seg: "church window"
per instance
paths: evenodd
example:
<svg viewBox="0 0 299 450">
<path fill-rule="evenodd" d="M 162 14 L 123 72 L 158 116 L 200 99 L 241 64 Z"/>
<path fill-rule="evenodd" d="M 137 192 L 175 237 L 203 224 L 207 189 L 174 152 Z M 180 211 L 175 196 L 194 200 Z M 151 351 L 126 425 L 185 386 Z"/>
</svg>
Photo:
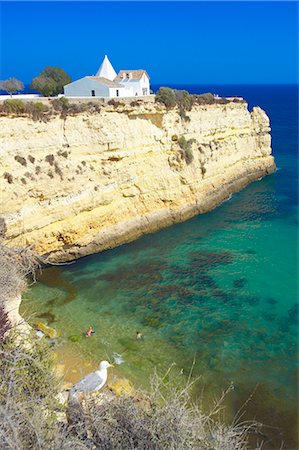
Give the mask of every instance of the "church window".
<svg viewBox="0 0 299 450">
<path fill-rule="evenodd" d="M 116 90 L 116 95 L 118 98 L 119 94 L 119 90 Z"/>
</svg>

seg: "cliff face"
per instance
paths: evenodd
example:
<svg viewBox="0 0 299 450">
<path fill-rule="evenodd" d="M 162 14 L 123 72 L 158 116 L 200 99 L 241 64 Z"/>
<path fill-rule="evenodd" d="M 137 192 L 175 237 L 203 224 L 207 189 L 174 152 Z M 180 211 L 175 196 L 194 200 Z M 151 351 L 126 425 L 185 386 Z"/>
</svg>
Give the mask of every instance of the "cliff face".
<svg viewBox="0 0 299 450">
<path fill-rule="evenodd" d="M 28 118 L 0 117 L 1 158 L 0 163 L 1 214 L 8 227 L 7 241 L 11 244 L 35 244 L 39 254 L 48 254 L 52 261 L 68 260 L 116 246 L 134 239 L 141 235 L 175 223 L 211 209 L 232 193 L 239 190 L 250 182 L 275 170 L 274 160 L 271 154 L 271 143 L 269 121 L 265 113 L 256 106 L 250 114 L 246 103 L 230 102 L 224 105 L 212 105 L 196 106 L 187 114 L 190 120 L 182 120 L 177 110 L 166 111 L 164 107 L 149 103 L 133 107 L 126 105 L 117 107 L 105 106 L 100 113 L 83 113 L 63 119 L 58 116 L 51 118 L 49 122 L 35 122 Z"/>
</svg>

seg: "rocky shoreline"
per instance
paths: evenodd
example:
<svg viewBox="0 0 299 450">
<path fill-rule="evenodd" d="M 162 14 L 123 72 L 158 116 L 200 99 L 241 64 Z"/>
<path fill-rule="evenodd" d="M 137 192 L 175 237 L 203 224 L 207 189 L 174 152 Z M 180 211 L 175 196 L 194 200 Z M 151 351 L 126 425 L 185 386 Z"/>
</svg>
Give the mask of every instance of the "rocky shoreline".
<svg viewBox="0 0 299 450">
<path fill-rule="evenodd" d="M 203 199 L 200 197 L 198 201 L 177 207 L 171 210 L 163 210 L 151 212 L 130 220 L 109 227 L 100 231 L 96 238 L 92 242 L 85 246 L 71 246 L 60 251 L 55 251 L 55 254 L 50 253 L 45 255 L 52 261 L 59 262 L 65 262 L 70 261 L 122 245 L 133 241 L 146 234 L 157 232 L 161 229 L 187 220 L 199 214 L 206 213 L 214 209 L 233 194 L 238 192 L 252 182 L 272 173 L 276 171 L 276 166 L 272 158 L 268 161 L 264 161 L 262 167 L 260 161 L 256 161 L 256 167 L 251 163 L 251 169 L 237 177 L 230 179 L 217 190 L 211 192 Z"/>
</svg>

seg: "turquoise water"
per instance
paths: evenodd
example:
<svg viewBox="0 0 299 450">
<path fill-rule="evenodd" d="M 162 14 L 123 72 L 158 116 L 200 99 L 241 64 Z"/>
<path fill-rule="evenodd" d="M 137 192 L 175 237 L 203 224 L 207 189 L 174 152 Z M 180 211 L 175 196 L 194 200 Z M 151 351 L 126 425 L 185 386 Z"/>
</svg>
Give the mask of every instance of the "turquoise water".
<svg viewBox="0 0 299 450">
<path fill-rule="evenodd" d="M 260 102 L 272 118 L 273 136 L 273 147 L 279 169 L 276 173 L 252 184 L 213 211 L 116 249 L 82 259 L 74 264 L 45 270 L 38 282 L 27 294 L 22 304 L 22 313 L 33 323 L 40 320 L 61 331 L 55 347 L 60 363 L 64 364 L 65 379 L 74 381 L 94 367 L 100 360 L 121 355 L 123 362 L 114 369 L 115 376 L 123 376 L 142 387 L 148 387 L 150 375 L 156 367 L 161 374 L 174 362 L 174 373 L 181 381 L 187 377 L 193 360 L 195 361 L 193 376 L 202 376 L 192 392 L 195 399 L 203 392 L 207 404 L 233 381 L 235 388 L 227 400 L 227 418 L 231 418 L 254 390 L 253 396 L 246 406 L 245 418 L 255 418 L 268 426 L 263 429 L 264 448 L 279 449 L 281 440 L 285 441 L 285 448 L 296 449 L 298 325 L 298 246 L 296 104 L 293 90 L 272 87 L 268 93 L 264 89 L 260 91 Z M 90 324 L 97 332 L 89 339 L 85 338 L 83 333 Z M 247 88 L 247 98 L 258 96 L 258 88 Z M 138 342 L 135 338 L 137 329 L 143 333 L 144 338 Z"/>
</svg>

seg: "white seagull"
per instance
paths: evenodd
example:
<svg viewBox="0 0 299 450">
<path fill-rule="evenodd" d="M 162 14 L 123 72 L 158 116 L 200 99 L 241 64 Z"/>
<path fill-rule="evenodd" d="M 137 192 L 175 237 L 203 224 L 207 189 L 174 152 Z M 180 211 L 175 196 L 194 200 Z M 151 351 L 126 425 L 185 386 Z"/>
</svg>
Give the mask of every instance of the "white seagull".
<svg viewBox="0 0 299 450">
<path fill-rule="evenodd" d="M 107 361 L 102 361 L 99 366 L 99 370 L 94 371 L 83 378 L 71 388 L 69 395 L 69 400 L 77 400 L 77 394 L 91 392 L 99 390 L 104 386 L 107 380 L 107 369 L 110 367 L 115 367 Z"/>
</svg>

